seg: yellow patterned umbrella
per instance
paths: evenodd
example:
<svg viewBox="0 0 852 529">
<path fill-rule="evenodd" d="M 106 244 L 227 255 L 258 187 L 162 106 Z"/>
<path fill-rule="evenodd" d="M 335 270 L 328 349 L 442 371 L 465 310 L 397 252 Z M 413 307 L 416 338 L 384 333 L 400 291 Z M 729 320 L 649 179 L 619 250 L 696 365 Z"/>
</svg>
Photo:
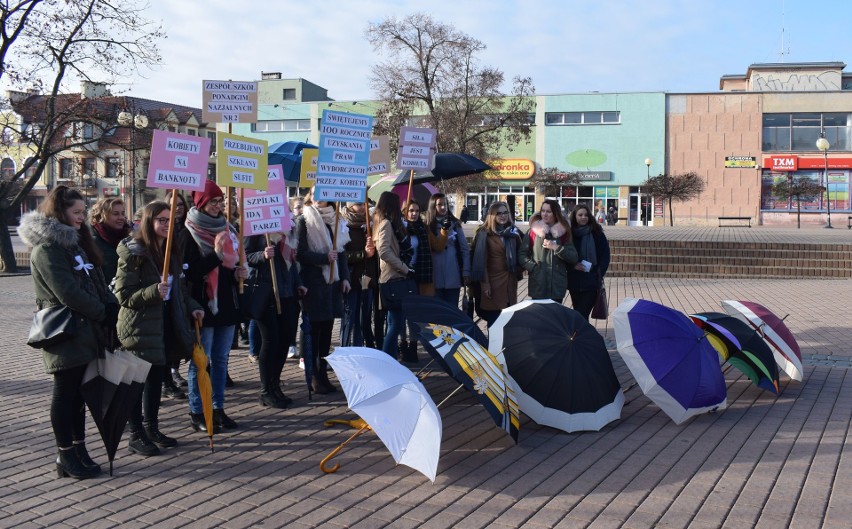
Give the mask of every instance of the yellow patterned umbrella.
<svg viewBox="0 0 852 529">
<path fill-rule="evenodd" d="M 213 450 L 213 436 L 214 432 L 213 417 L 212 388 L 212 384 L 209 373 L 207 369 L 208 359 L 201 342 L 200 333 L 201 321 L 197 318 L 195 322 L 196 338 L 196 342 L 193 348 L 192 359 L 196 366 L 197 372 L 197 380 L 198 388 L 202 404 L 203 413 L 210 443 L 211 453 Z"/>
</svg>

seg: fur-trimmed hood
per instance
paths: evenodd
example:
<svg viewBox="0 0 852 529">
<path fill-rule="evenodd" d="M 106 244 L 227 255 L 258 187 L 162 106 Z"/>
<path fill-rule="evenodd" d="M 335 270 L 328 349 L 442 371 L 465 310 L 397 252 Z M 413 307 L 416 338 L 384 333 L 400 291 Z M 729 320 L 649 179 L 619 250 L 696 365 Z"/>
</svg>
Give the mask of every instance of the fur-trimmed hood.
<svg viewBox="0 0 852 529">
<path fill-rule="evenodd" d="M 566 228 L 561 224 L 557 222 L 552 226 L 548 227 L 540 218 L 536 219 L 534 216 L 530 223 L 530 230 L 535 233 L 536 237 L 543 238 L 549 232 L 554 239 L 558 239 L 565 235 L 567 232 Z"/>
<path fill-rule="evenodd" d="M 67 249 L 73 249 L 79 245 L 79 233 L 77 229 L 61 222 L 58 218 L 48 217 L 38 211 L 31 211 L 22 216 L 18 232 L 23 242 L 32 247 L 44 244 L 56 244 Z M 87 225 L 83 226 L 88 229 Z"/>
</svg>

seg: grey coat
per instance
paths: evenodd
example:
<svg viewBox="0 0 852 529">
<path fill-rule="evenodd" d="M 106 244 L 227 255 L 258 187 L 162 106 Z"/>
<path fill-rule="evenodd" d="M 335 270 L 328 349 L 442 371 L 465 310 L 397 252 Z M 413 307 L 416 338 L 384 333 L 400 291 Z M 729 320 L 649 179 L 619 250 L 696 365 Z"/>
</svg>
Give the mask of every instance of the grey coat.
<svg viewBox="0 0 852 529">
<path fill-rule="evenodd" d="M 87 364 L 102 354 L 107 344 L 105 331 L 102 324 L 106 317 L 106 305 L 117 301 L 108 290 L 100 267 L 85 268 L 79 265 L 78 257 L 85 263 L 89 263 L 89 258 L 79 245 L 79 234 L 77 229 L 36 211 L 23 215 L 18 231 L 23 241 L 32 247 L 31 266 L 37 309 L 55 305 L 65 305 L 73 310 L 77 319 L 77 331 L 75 337 L 43 349 L 43 360 L 47 373 L 53 373 Z M 80 229 L 89 229 L 86 224 Z"/>
<path fill-rule="evenodd" d="M 446 246 L 441 249 L 444 232 L 439 232 L 438 236 L 432 233 L 430 238 L 433 267 L 433 281 L 435 289 L 446 289 L 461 288 L 463 284 L 463 279 L 470 276 L 470 255 L 469 246 L 462 227 L 458 222 L 454 222 L 450 232 L 446 234 Z"/>
</svg>

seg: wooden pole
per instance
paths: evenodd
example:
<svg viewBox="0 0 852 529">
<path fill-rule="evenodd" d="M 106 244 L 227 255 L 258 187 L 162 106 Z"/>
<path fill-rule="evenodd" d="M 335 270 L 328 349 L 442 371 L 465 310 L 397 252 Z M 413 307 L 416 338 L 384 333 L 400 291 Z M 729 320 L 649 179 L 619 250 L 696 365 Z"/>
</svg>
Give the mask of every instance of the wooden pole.
<svg viewBox="0 0 852 529">
<path fill-rule="evenodd" d="M 170 265 L 171 251 L 174 235 L 174 225 L 177 201 L 177 189 L 173 189 L 170 204 L 169 223 L 166 244 L 162 277 L 162 282 L 167 282 L 169 273 L 168 273 Z"/>
<path fill-rule="evenodd" d="M 408 187 L 407 201 L 410 201 L 411 199 L 413 189 L 414 171 L 415 170 L 411 169 L 410 172 L 409 186 Z"/>
<path fill-rule="evenodd" d="M 370 215 L 369 198 L 365 190 L 365 226 L 366 236 L 369 237 L 371 236 Z"/>
<path fill-rule="evenodd" d="M 239 199 L 240 201 L 238 210 L 239 218 L 239 248 L 240 264 L 243 268 L 247 268 L 247 261 L 245 253 L 244 240 L 244 188 L 239 188 Z M 240 278 L 239 281 L 239 293 L 244 294 L 244 279 Z"/>
<path fill-rule="evenodd" d="M 269 262 L 270 266 L 272 281 L 273 290 L 276 307 L 277 314 L 281 315 L 282 311 L 278 288 L 276 272 L 274 262 L 274 256 Z M 272 246 L 270 238 L 268 232 L 265 236 L 267 246 Z"/>
<path fill-rule="evenodd" d="M 337 202 L 331 202 L 334 204 L 335 212 L 335 222 L 333 234 L 334 233 L 332 244 L 332 251 L 336 251 L 336 243 L 338 234 L 339 222 L 339 208 Z M 336 260 L 330 263 L 330 267 L 329 278 L 328 282 L 331 284 L 333 280 L 334 270 L 335 265 L 337 262 Z"/>
</svg>

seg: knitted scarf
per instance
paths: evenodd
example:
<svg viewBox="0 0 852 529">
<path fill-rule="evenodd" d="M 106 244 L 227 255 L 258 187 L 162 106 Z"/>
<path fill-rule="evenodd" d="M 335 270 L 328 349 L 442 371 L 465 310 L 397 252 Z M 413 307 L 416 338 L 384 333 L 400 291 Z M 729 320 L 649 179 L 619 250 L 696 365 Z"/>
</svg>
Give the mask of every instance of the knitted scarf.
<svg viewBox="0 0 852 529">
<path fill-rule="evenodd" d="M 117 229 L 102 223 L 96 223 L 91 226 L 105 242 L 113 248 L 117 248 L 119 243 L 130 234 L 130 227 L 126 225 L 119 229 Z"/>
<path fill-rule="evenodd" d="M 427 228 L 423 221 L 419 219 L 415 221 L 408 221 L 406 228 L 410 238 L 417 238 L 418 242 L 416 253 L 415 268 L 415 279 L 418 284 L 428 283 L 432 283 L 433 279 L 433 274 L 431 253 Z M 411 246 L 409 238 L 409 247 Z"/>
<path fill-rule="evenodd" d="M 306 228 L 306 235 L 309 249 L 313 252 L 327 254 L 332 251 L 332 235 L 334 227 L 335 218 L 339 221 L 336 244 L 334 248 L 338 253 L 342 252 L 345 246 L 350 240 L 345 219 L 335 215 L 335 210 L 334 206 L 319 207 L 314 205 L 304 207 L 303 212 Z M 338 266 L 335 266 L 331 280 L 328 280 L 330 273 L 330 264 L 321 265 L 323 276 L 330 285 L 340 279 Z"/>
<path fill-rule="evenodd" d="M 222 262 L 220 266 L 208 273 L 206 280 L 206 291 L 208 298 L 208 305 L 213 315 L 218 314 L 218 294 L 219 268 L 223 267 L 230 270 L 234 269 L 238 261 L 239 243 L 233 230 L 228 224 L 226 219 L 222 214 L 218 217 L 212 217 L 193 207 L 187 214 L 185 226 L 198 246 L 203 256 L 215 253 Z"/>
<path fill-rule="evenodd" d="M 597 265 L 596 247 L 593 234 L 592 234 L 590 225 L 580 226 L 572 228 L 572 233 L 575 241 L 579 241 L 578 254 L 580 259 L 588 261 L 593 265 Z"/>
</svg>

